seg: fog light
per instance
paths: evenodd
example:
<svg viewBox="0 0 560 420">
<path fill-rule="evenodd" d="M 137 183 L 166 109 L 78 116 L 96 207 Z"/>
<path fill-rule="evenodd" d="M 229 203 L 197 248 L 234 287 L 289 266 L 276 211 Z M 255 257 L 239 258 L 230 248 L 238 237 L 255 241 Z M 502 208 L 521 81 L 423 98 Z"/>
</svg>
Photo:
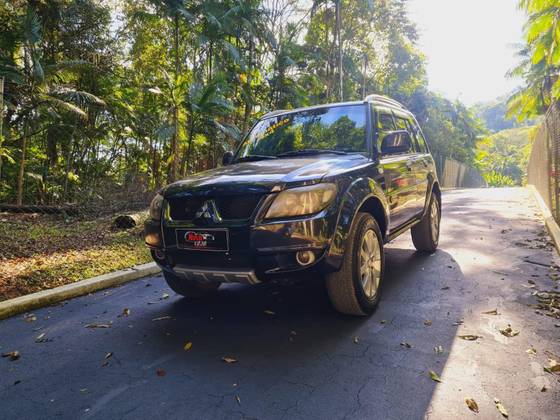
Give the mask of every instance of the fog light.
<svg viewBox="0 0 560 420">
<path fill-rule="evenodd" d="M 159 246 L 161 242 L 160 239 L 160 235 L 157 233 L 147 233 L 145 237 L 145 241 L 148 245 L 153 246 Z"/>
<path fill-rule="evenodd" d="M 308 250 L 309 251 L 301 251 L 297 252 L 296 257 L 297 262 L 302 266 L 306 266 L 312 264 L 315 260 L 315 256 L 313 252 Z"/>
</svg>

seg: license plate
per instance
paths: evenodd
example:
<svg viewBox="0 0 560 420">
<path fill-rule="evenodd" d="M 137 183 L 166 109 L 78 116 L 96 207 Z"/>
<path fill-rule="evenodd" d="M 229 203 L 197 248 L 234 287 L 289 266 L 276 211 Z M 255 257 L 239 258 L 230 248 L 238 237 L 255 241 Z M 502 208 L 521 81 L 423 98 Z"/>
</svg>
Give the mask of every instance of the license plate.
<svg viewBox="0 0 560 420">
<path fill-rule="evenodd" d="M 182 249 L 195 250 L 218 251 L 228 251 L 229 245 L 228 231 L 225 229 L 177 229 L 176 232 L 178 248 Z"/>
</svg>

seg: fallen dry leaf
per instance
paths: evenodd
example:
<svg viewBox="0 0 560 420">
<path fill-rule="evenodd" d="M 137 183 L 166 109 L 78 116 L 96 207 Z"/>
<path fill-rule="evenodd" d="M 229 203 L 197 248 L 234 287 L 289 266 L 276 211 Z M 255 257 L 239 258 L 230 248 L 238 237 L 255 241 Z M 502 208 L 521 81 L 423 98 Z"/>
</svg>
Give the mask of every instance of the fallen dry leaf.
<svg viewBox="0 0 560 420">
<path fill-rule="evenodd" d="M 152 319 L 152 321 L 158 321 L 167 320 L 171 319 L 171 316 L 160 316 L 162 317 L 157 317 Z"/>
<path fill-rule="evenodd" d="M 424 320 L 424 325 L 426 326 L 430 326 L 432 325 L 432 321 L 430 320 Z"/>
<path fill-rule="evenodd" d="M 430 370 L 429 373 L 430 378 L 434 381 L 439 382 L 441 382 L 441 380 L 440 378 L 434 371 Z"/>
<path fill-rule="evenodd" d="M 409 349 L 412 348 L 412 345 L 406 342 L 401 342 L 400 345 L 401 346 Z"/>
<path fill-rule="evenodd" d="M 517 336 L 520 332 L 520 331 L 512 329 L 510 324 L 508 324 L 508 326 L 499 330 L 501 333 L 503 335 L 507 337 L 512 337 Z"/>
<path fill-rule="evenodd" d="M 276 315 L 276 313 L 270 310 L 264 310 L 264 313 L 268 315 Z"/>
<path fill-rule="evenodd" d="M 380 324 L 384 324 L 388 321 L 385 320 L 382 320 L 381 319 Z"/>
<path fill-rule="evenodd" d="M 164 377 L 166 375 L 166 371 L 164 369 L 158 368 L 156 371 L 157 376 L 162 377 Z"/>
<path fill-rule="evenodd" d="M 508 412 L 498 398 L 494 398 L 494 401 L 497 409 L 503 417 L 508 418 L 509 416 Z"/>
<path fill-rule="evenodd" d="M 544 385 L 543 386 L 541 389 L 541 392 L 546 392 L 548 388 Z"/>
<path fill-rule="evenodd" d="M 531 355 L 536 355 L 537 351 L 532 347 L 528 349 L 527 348 L 526 353 L 527 353 Z"/>
<path fill-rule="evenodd" d="M 101 324 L 94 323 L 90 324 L 86 324 L 85 327 L 88 328 L 94 329 L 99 328 L 111 328 L 111 325 L 109 324 Z"/>
<path fill-rule="evenodd" d="M 167 299 L 169 298 L 169 294 L 165 293 L 164 293 L 160 299 L 162 300 Z"/>
<path fill-rule="evenodd" d="M 464 340 L 469 341 L 475 341 L 480 338 L 482 338 L 483 337 L 476 335 L 469 334 L 465 335 L 459 335 L 458 337 Z"/>
<path fill-rule="evenodd" d="M 479 408 L 475 400 L 471 398 L 468 398 L 464 400 L 469 409 L 474 412 L 477 413 L 479 412 Z"/>
<path fill-rule="evenodd" d="M 353 341 L 355 344 L 359 344 L 359 338 L 358 336 L 354 336 Z"/>
<path fill-rule="evenodd" d="M 3 353 L 0 356 L 9 358 L 10 361 L 14 361 L 19 359 L 21 356 L 19 352 L 20 351 L 13 351 L 9 352 Z"/>
<path fill-rule="evenodd" d="M 544 371 L 545 371 L 552 374 L 556 373 L 560 373 L 560 365 L 556 360 L 552 359 L 550 360 L 549 361 L 549 365 L 548 367 L 544 367 Z"/>
<path fill-rule="evenodd" d="M 113 356 L 113 352 L 109 352 L 105 355 L 105 359 L 108 359 Z"/>
<path fill-rule="evenodd" d="M 239 396 L 237 395 L 236 394 L 235 398 L 238 404 L 241 405 L 241 400 Z"/>
<path fill-rule="evenodd" d="M 440 354 L 444 351 L 442 346 L 440 345 L 434 347 L 434 350 L 436 354 Z"/>
<path fill-rule="evenodd" d="M 128 308 L 124 308 L 122 312 L 119 316 L 121 317 L 125 317 L 130 315 L 130 309 Z"/>
<path fill-rule="evenodd" d="M 222 357 L 222 360 L 227 363 L 229 364 L 232 363 L 236 363 L 237 361 L 237 359 L 231 357 L 225 356 L 226 357 Z"/>
<path fill-rule="evenodd" d="M 187 351 L 191 349 L 192 347 L 192 342 L 187 342 L 184 346 L 184 350 Z"/>
<path fill-rule="evenodd" d="M 46 334 L 47 333 L 41 333 L 36 337 L 35 342 L 38 343 L 46 342 L 48 340 L 45 338 Z"/>
<path fill-rule="evenodd" d="M 488 311 L 482 312 L 482 314 L 495 315 L 500 315 L 497 310 L 498 309 L 492 309 L 494 310 L 490 310 Z"/>
<path fill-rule="evenodd" d="M 37 320 L 37 318 L 33 313 L 29 313 L 24 315 L 24 318 L 26 322 L 33 322 Z"/>
</svg>

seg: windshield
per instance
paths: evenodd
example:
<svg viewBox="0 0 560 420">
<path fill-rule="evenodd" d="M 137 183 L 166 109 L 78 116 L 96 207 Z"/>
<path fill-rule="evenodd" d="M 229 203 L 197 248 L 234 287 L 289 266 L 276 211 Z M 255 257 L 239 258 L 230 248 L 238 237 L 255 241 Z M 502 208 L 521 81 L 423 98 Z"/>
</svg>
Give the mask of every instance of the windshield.
<svg viewBox="0 0 560 420">
<path fill-rule="evenodd" d="M 259 121 L 244 140 L 239 149 L 236 158 L 240 159 L 252 156 L 258 156 L 262 157 L 297 154 L 298 151 L 308 151 L 312 150 L 346 152 L 367 152 L 366 133 L 366 108 L 364 104 L 327 107 L 279 115 Z"/>
</svg>

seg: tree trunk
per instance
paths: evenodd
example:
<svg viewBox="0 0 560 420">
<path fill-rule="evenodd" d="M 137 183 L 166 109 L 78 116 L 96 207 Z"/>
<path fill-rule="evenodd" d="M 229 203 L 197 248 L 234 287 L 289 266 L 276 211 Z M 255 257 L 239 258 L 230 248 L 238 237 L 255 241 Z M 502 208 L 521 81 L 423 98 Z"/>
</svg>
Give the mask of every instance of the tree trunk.
<svg viewBox="0 0 560 420">
<path fill-rule="evenodd" d="M 26 157 L 26 152 L 28 137 L 28 122 L 26 117 L 24 124 L 24 134 L 22 138 L 22 145 L 21 156 L 18 175 L 16 205 L 22 205 L 23 199 L 24 175 L 25 171 Z"/>
<path fill-rule="evenodd" d="M 2 136 L 3 130 L 4 106 L 3 102 L 4 96 L 4 77 L 0 77 L 0 149 L 2 148 L 3 138 Z M 0 181 L 2 177 L 2 156 L 0 153 Z"/>
<path fill-rule="evenodd" d="M 343 96 L 343 84 L 342 61 L 342 51 L 341 28 L 341 14 L 342 0 L 336 0 L 336 29 L 338 41 L 338 62 L 339 84 L 339 99 L 342 103 L 344 99 Z"/>
<path fill-rule="evenodd" d="M 185 168 L 184 172 L 186 176 L 187 175 L 190 168 L 189 164 L 191 155 L 192 144 L 194 133 L 195 119 L 194 115 L 191 115 L 191 120 L 189 129 L 188 142 L 187 148 L 185 156 Z"/>
<path fill-rule="evenodd" d="M 169 175 L 169 181 L 174 182 L 177 178 L 179 166 L 179 111 L 178 98 L 173 98 L 174 103 L 173 110 L 173 124 L 174 130 L 171 142 L 171 169 Z M 173 47 L 175 51 L 175 73 L 174 78 L 176 87 L 180 71 L 179 54 L 179 17 L 178 13 L 175 13 L 174 20 L 174 36 Z"/>
</svg>

